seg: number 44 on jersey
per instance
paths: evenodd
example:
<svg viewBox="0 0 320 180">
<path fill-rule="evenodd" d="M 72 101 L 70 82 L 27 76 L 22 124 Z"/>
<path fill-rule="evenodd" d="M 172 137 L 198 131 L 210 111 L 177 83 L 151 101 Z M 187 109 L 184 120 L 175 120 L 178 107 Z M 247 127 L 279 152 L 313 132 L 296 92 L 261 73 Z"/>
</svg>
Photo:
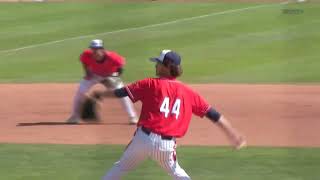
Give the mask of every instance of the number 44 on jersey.
<svg viewBox="0 0 320 180">
<path fill-rule="evenodd" d="M 170 109 L 170 101 L 169 97 L 165 97 L 162 103 L 160 108 L 160 112 L 164 113 L 165 117 L 165 118 L 169 118 L 168 117 L 170 113 L 175 115 L 175 118 L 178 119 L 180 111 L 181 100 L 180 99 L 176 99 L 173 106 L 171 110 Z"/>
</svg>

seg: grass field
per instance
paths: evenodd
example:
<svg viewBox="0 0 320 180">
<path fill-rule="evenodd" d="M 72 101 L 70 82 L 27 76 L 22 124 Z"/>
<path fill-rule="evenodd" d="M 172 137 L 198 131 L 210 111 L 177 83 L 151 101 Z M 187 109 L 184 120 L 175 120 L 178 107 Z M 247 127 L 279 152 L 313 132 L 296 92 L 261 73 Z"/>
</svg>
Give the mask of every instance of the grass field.
<svg viewBox="0 0 320 180">
<path fill-rule="evenodd" d="M 282 4 L 240 3 L 88 3 L 0 3 L 0 83 L 74 82 L 78 81 L 83 76 L 78 57 L 91 39 L 98 38 L 105 40 L 106 47 L 118 52 L 127 58 L 127 63 L 124 80 L 128 82 L 154 75 L 154 65 L 148 62 L 148 58 L 158 54 L 161 49 L 166 48 L 174 49 L 182 54 L 183 58 L 184 75 L 181 80 L 194 83 L 318 83 L 320 79 L 320 53 L 318 49 L 320 45 L 320 3 Z M 319 179 L 320 148 L 250 148 L 236 153 L 224 147 L 181 147 L 178 151 L 181 164 L 194 179 L 237 180 L 314 180 Z M 99 179 L 121 155 L 123 146 L 100 145 L 89 145 L 78 146 L 70 145 L 50 145 L 0 144 L 0 180 L 76 180 Z M 124 179 L 168 179 L 167 175 L 153 163 L 149 161 L 131 173 Z M 297 10 L 301 13 L 282 13 L 286 10 Z"/>
<path fill-rule="evenodd" d="M 318 58 L 320 54 L 317 49 L 320 45 L 320 38 L 319 3 L 304 3 L 284 5 L 276 4 L 241 3 L 77 3 L 26 3 L 22 4 L 4 3 L 0 5 L 0 82 L 4 83 L 27 82 L 74 82 L 79 80 L 82 75 L 81 69 L 78 59 L 80 52 L 87 47 L 89 41 L 94 38 L 100 38 L 105 40 L 107 48 L 117 51 L 126 57 L 128 62 L 124 78 L 128 82 L 154 75 L 153 65 L 146 60 L 151 56 L 157 55 L 161 49 L 168 48 L 176 50 L 182 54 L 185 73 L 182 79 L 189 82 L 200 83 L 220 82 L 225 83 L 293 83 L 308 82 L 315 83 L 319 81 L 320 75 Z M 37 45 L 43 43 L 91 34 L 113 32 L 68 40 L 51 44 Z M 301 13 L 283 13 L 283 9 L 296 10 L 302 10 Z M 5 51 L 32 45 L 36 47 L 11 51 Z M 195 17 L 207 14 L 211 14 L 206 17 L 182 20 L 186 18 Z M 159 23 L 155 27 L 143 27 Z M 162 23 L 176 21 L 168 24 Z"/>
<path fill-rule="evenodd" d="M 289 148 L 250 148 L 242 151 L 234 152 L 228 148 L 218 147 L 181 147 L 178 151 L 178 156 L 180 163 L 187 171 L 193 179 L 210 180 L 212 179 L 219 180 L 315 180 L 320 176 L 319 167 L 320 156 L 319 149 Z M 93 146 L 85 145 L 80 146 L 64 145 L 12 145 L 2 144 L 0 148 L 1 167 L 0 169 L 1 179 L 20 180 L 24 179 L 41 180 L 51 180 L 63 179 L 74 180 L 100 179 L 104 174 L 120 156 L 124 146 L 97 145 Z M 145 179 L 169 179 L 165 172 L 152 161 L 146 161 L 136 170 L 127 175 L 124 179 L 132 180 Z"/>
</svg>

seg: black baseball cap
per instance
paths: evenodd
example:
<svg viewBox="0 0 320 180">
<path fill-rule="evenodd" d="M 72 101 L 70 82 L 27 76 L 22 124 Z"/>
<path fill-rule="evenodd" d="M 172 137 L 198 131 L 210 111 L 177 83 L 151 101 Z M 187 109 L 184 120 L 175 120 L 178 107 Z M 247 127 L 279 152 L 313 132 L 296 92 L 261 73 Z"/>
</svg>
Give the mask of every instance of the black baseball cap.
<svg viewBox="0 0 320 180">
<path fill-rule="evenodd" d="M 156 57 L 150 58 L 150 61 L 154 62 L 158 62 L 162 64 L 163 64 L 164 59 L 166 59 L 170 60 L 173 64 L 178 65 L 182 64 L 181 63 L 181 58 L 179 54 L 171 50 L 162 50 L 159 56 L 160 57 Z"/>
</svg>

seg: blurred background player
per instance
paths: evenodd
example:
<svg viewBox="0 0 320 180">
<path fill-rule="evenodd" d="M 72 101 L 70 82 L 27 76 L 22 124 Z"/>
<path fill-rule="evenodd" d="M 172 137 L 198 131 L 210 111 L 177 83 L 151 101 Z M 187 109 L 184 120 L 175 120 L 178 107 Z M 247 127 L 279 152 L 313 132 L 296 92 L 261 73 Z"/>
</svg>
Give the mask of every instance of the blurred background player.
<svg viewBox="0 0 320 180">
<path fill-rule="evenodd" d="M 99 83 L 103 84 L 107 88 L 114 90 L 124 87 L 124 83 L 122 81 L 120 77 L 123 71 L 123 67 L 125 63 L 125 59 L 119 55 L 115 52 L 104 49 L 104 45 L 102 40 L 96 39 L 91 41 L 89 49 L 84 50 L 80 56 L 80 60 L 82 63 L 85 74 L 84 78 L 81 81 L 78 89 L 74 98 L 73 109 L 70 117 L 67 121 L 67 123 L 75 124 L 81 122 L 80 116 L 80 112 L 81 104 L 83 100 L 85 95 L 90 89 L 90 88 Z M 136 124 L 138 120 L 133 105 L 131 101 L 128 97 L 124 97 L 120 99 L 120 100 L 124 109 L 128 113 L 129 119 L 129 124 Z"/>
</svg>

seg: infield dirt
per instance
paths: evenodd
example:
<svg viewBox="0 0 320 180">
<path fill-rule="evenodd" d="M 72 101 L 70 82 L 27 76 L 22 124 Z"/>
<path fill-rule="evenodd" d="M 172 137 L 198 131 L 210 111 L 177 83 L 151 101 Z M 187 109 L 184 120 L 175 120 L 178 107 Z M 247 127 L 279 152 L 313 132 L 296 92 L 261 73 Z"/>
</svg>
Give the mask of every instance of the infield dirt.
<svg viewBox="0 0 320 180">
<path fill-rule="evenodd" d="M 126 113 L 122 109 L 120 103 L 117 99 L 104 99 L 102 111 L 103 119 L 102 124 L 92 124 L 68 125 L 64 123 L 70 113 L 73 96 L 78 85 L 72 84 L 1 84 L 0 93 L 1 100 L 0 105 L 1 113 L 0 142 L 5 143 L 47 143 L 70 144 L 127 144 L 135 131 L 136 127 L 128 124 Z M 206 85 L 191 85 L 195 89 L 228 118 L 247 138 L 249 145 L 256 146 L 320 146 L 320 136 L 319 132 L 320 124 L 320 86 L 316 85 L 241 85 L 210 84 Z M 209 120 L 193 117 L 187 136 L 177 142 L 184 145 L 228 145 L 228 141 L 221 132 Z M 140 110 L 140 104 L 136 104 L 136 109 Z"/>
</svg>

